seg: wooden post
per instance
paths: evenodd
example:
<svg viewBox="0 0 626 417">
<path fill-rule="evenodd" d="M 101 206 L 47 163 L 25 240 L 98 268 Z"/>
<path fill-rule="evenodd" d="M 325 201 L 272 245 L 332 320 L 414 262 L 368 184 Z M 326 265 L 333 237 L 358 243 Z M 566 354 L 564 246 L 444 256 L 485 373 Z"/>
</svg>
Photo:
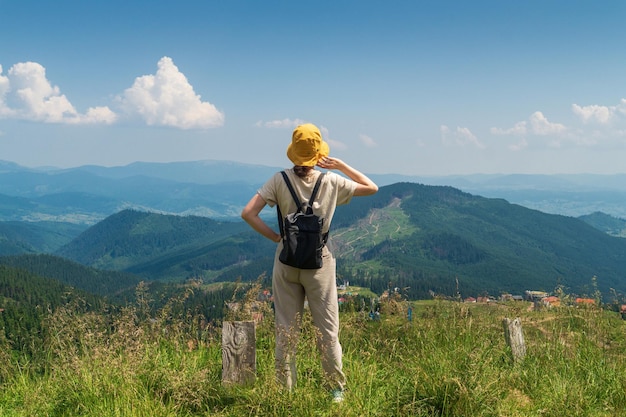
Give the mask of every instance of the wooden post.
<svg viewBox="0 0 626 417">
<path fill-rule="evenodd" d="M 232 322 L 224 321 L 222 332 L 222 382 L 225 384 L 233 384 L 246 385 L 254 383 L 256 376 L 256 338 L 255 325 L 254 321 L 238 321 Z"/>
<path fill-rule="evenodd" d="M 513 356 L 514 361 L 518 361 L 523 359 L 526 353 L 525 343 L 520 318 L 517 318 L 513 320 L 507 318 L 503 318 L 503 324 L 504 330 L 507 343 L 511 348 Z"/>
</svg>

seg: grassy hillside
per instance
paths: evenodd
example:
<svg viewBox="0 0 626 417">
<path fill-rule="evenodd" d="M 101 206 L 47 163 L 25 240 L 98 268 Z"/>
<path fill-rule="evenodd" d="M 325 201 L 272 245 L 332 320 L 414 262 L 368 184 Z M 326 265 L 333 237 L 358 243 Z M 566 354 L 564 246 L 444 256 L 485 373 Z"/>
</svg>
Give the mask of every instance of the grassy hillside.
<svg viewBox="0 0 626 417">
<path fill-rule="evenodd" d="M 38 359 L 27 361 L 7 355 L 7 346 L 0 338 L 0 414 L 8 416 L 158 416 L 163 417 L 238 416 L 329 416 L 356 417 L 369 416 L 526 417 L 531 416 L 554 417 L 570 416 L 619 417 L 626 413 L 626 363 L 623 353 L 626 343 L 626 324 L 617 313 L 595 308 L 564 307 L 534 312 L 526 302 L 502 304 L 468 304 L 438 300 L 412 303 L 399 299 L 382 302 L 380 321 L 368 320 L 367 310 L 341 314 L 341 340 L 348 387 L 344 403 L 334 404 L 323 380 L 317 349 L 310 315 L 305 311 L 297 358 L 299 383 L 291 394 L 276 384 L 273 352 L 275 339 L 270 305 L 260 307 L 266 318 L 256 326 L 256 380 L 248 387 L 222 385 L 221 328 L 202 325 L 192 316 L 173 313 L 176 301 L 151 316 L 143 316 L 141 304 L 109 316 L 77 312 L 68 306 L 47 317 Z M 521 318 L 527 355 L 515 362 L 503 334 L 502 318 Z M 230 319 L 250 320 L 249 312 Z M 407 321 L 407 308 L 413 308 L 412 321 Z"/>
</svg>

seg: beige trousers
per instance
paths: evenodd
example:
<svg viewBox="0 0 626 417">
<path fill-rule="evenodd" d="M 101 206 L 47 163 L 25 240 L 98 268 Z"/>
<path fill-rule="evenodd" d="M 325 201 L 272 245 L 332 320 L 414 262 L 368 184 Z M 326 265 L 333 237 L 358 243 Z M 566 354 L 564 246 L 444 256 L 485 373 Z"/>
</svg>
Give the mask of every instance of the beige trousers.
<svg viewBox="0 0 626 417">
<path fill-rule="evenodd" d="M 275 257 L 272 277 L 276 327 L 276 369 L 278 380 L 291 390 L 295 386 L 297 377 L 296 362 L 297 341 L 299 336 L 306 297 L 315 327 L 318 329 L 317 345 L 322 357 L 322 366 L 327 378 L 327 383 L 331 389 L 343 389 L 346 381 L 342 368 L 342 350 L 339 340 L 339 317 L 336 280 L 336 260 L 326 246 L 323 253 L 323 268 L 308 270 L 295 268 L 282 264 L 277 257 L 283 245 L 279 244 Z"/>
</svg>

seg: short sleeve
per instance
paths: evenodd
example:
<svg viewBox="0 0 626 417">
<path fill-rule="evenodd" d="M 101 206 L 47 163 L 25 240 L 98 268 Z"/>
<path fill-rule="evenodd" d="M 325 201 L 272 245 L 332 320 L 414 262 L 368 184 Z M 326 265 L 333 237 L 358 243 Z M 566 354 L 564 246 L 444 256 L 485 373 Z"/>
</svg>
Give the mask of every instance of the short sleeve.
<svg viewBox="0 0 626 417">
<path fill-rule="evenodd" d="M 337 205 L 343 205 L 348 204 L 351 200 L 353 196 L 356 189 L 357 184 L 353 181 L 342 176 L 335 174 L 336 182 L 337 195 L 336 202 Z"/>
<path fill-rule="evenodd" d="M 277 204 L 278 192 L 278 185 L 279 181 L 283 181 L 282 176 L 279 171 L 268 179 L 266 183 L 258 190 L 258 194 L 264 199 L 268 206 L 273 207 Z"/>
</svg>

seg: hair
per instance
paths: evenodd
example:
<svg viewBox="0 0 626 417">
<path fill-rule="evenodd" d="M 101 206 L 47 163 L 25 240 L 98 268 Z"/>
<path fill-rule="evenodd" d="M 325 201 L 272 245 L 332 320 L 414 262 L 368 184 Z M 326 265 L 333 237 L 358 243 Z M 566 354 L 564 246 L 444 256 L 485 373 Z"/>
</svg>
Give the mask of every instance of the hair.
<svg viewBox="0 0 626 417">
<path fill-rule="evenodd" d="M 293 170 L 296 175 L 301 178 L 305 178 L 306 177 L 310 174 L 314 167 L 310 166 L 297 166 L 297 165 L 293 167 Z"/>
</svg>

